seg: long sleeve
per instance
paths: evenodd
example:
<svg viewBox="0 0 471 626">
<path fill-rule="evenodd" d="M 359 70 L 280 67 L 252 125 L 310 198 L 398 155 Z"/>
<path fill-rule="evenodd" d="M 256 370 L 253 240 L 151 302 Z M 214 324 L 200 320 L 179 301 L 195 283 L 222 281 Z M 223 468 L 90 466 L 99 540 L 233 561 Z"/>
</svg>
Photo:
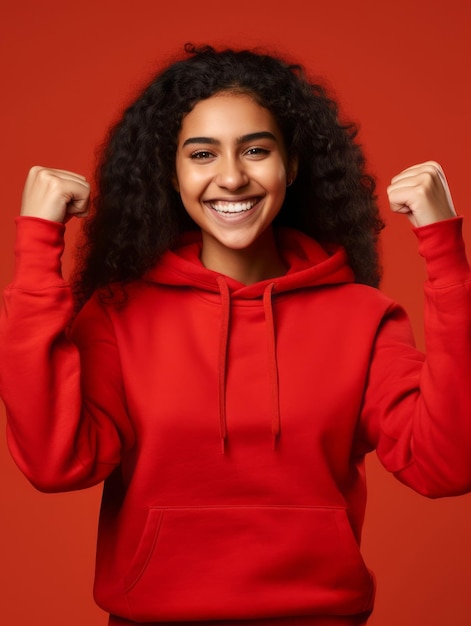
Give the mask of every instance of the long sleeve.
<svg viewBox="0 0 471 626">
<path fill-rule="evenodd" d="M 471 490 L 471 275 L 461 234 L 462 218 L 455 218 L 415 230 L 419 244 L 419 252 L 425 258 L 428 277 L 425 288 L 425 326 L 426 356 L 414 349 L 412 336 L 406 316 L 400 307 L 392 305 L 385 316 L 378 331 L 371 358 L 370 370 L 362 415 L 362 425 L 368 439 L 377 450 L 378 457 L 387 469 L 395 474 L 398 479 L 424 495 L 436 497 L 460 494 Z"/>
<path fill-rule="evenodd" d="M 16 268 L 13 282 L 5 291 L 0 320 L 0 392 L 7 410 L 7 440 L 11 453 L 21 470 L 38 489 L 52 491 L 84 488 L 102 481 L 120 461 L 122 450 L 133 446 L 133 435 L 126 413 L 119 358 L 112 327 L 105 310 L 95 298 L 87 303 L 76 322 L 72 341 L 69 328 L 73 312 L 71 289 L 61 276 L 60 261 L 63 249 L 63 225 L 34 218 L 17 218 Z"/>
</svg>

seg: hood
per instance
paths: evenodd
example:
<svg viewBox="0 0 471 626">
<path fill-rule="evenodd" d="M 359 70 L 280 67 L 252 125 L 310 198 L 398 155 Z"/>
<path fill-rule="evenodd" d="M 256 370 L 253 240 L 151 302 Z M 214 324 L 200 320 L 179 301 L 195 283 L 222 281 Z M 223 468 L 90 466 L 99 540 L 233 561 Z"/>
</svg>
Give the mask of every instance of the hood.
<svg viewBox="0 0 471 626">
<path fill-rule="evenodd" d="M 319 286 L 354 282 L 354 275 L 347 263 L 346 252 L 339 246 L 322 246 L 309 237 L 293 229 L 279 229 L 276 234 L 279 248 L 288 269 L 285 275 L 249 285 L 245 285 L 231 278 L 204 267 L 200 259 L 202 244 L 200 232 L 186 233 L 180 241 L 178 247 L 165 253 L 155 267 L 146 274 L 144 278 L 147 282 L 154 282 L 163 285 L 181 287 L 190 287 L 212 293 L 219 294 L 221 306 L 221 321 L 219 334 L 218 383 L 219 426 L 223 453 L 225 452 L 228 437 L 226 415 L 226 376 L 228 347 L 231 323 L 231 302 L 240 299 L 260 299 L 264 309 L 268 348 L 267 357 L 267 366 L 269 371 L 272 402 L 272 421 L 271 428 L 275 450 L 281 433 L 281 425 L 282 417 L 280 413 L 278 367 L 276 343 L 276 323 L 273 307 L 273 299 L 276 295 L 303 288 L 314 288 Z"/>
<path fill-rule="evenodd" d="M 293 229 L 284 228 L 278 230 L 276 234 L 280 250 L 288 269 L 285 275 L 249 285 L 245 285 L 231 278 L 205 268 L 200 260 L 202 244 L 200 232 L 184 233 L 176 248 L 165 253 L 157 265 L 144 275 L 147 281 L 168 285 L 198 288 L 208 292 L 219 293 L 221 277 L 226 282 L 232 297 L 247 299 L 262 297 L 268 285 L 272 283 L 274 292 L 279 293 L 301 288 L 349 282 L 354 282 L 353 272 L 348 265 L 345 250 L 338 245 L 328 245 L 322 246 L 306 235 Z"/>
</svg>

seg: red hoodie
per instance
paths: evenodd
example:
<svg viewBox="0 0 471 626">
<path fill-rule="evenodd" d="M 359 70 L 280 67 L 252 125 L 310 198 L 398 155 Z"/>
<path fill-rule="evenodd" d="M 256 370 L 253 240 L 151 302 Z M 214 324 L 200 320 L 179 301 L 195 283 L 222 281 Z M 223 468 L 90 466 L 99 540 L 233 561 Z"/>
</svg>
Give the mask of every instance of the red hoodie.
<svg viewBox="0 0 471 626">
<path fill-rule="evenodd" d="M 433 498 L 471 490 L 471 279 L 458 218 L 416 230 L 422 255 L 427 259 L 427 359 L 414 347 L 408 320 L 402 309 L 375 289 L 355 284 L 342 249 L 328 253 L 310 238 L 289 229 L 278 233 L 280 249 L 289 268 L 287 275 L 248 286 L 202 267 L 199 236 L 190 236 L 178 250 L 166 253 L 154 269 L 127 288 L 127 301 L 120 306 L 93 298 L 85 305 L 69 333 L 72 305 L 70 289 L 60 276 L 63 226 L 33 218 L 19 218 L 16 280 L 6 291 L 1 323 L 0 390 L 7 408 L 9 446 L 17 464 L 37 488 L 46 491 L 80 489 L 105 480 L 98 544 L 95 592 L 97 604 L 114 615 L 138 622 L 172 622 L 281 619 L 275 623 L 325 624 L 320 616 L 337 616 L 339 624 L 354 624 L 373 607 L 374 581 L 358 550 L 365 505 L 364 455 L 375 448 L 386 468 L 417 491 Z"/>
</svg>

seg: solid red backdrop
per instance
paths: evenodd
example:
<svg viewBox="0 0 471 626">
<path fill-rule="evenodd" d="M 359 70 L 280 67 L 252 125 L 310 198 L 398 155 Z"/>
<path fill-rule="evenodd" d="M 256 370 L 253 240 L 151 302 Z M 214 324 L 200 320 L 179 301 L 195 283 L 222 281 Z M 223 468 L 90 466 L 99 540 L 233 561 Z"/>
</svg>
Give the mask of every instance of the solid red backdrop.
<svg viewBox="0 0 471 626">
<path fill-rule="evenodd" d="M 392 175 L 415 162 L 438 159 L 446 170 L 458 211 L 467 216 L 469 165 L 471 90 L 469 81 L 471 8 L 466 0 L 424 0 L 387 2 L 338 0 L 334 3 L 308 3 L 298 0 L 282 5 L 264 0 L 243 0 L 230 4 L 209 0 L 201 3 L 179 0 L 165 4 L 150 0 L 129 2 L 85 0 L 78 2 L 20 0 L 3 8 L 0 29 L 2 96 L 0 103 L 2 132 L 0 161 L 2 204 L 0 289 L 10 281 L 13 267 L 13 217 L 18 213 L 24 179 L 30 166 L 36 164 L 73 170 L 92 176 L 95 152 L 107 128 L 158 66 L 180 52 L 185 41 L 250 47 L 257 46 L 287 54 L 325 81 L 340 102 L 343 115 L 360 123 L 360 136 L 371 170 L 377 177 L 381 208 L 388 225 L 383 238 L 385 276 L 382 288 L 409 310 L 418 340 L 422 346 L 422 291 L 423 269 L 406 219 L 389 215 L 384 191 Z M 407 490 L 381 469 L 373 455 L 368 461 L 370 496 L 363 541 L 366 560 L 378 578 L 377 606 L 370 626 L 467 626 L 471 625 L 470 562 L 471 495 L 431 502 Z M 35 492 L 18 471 L 7 454 L 3 427 L 0 442 L 1 499 L 0 536 L 2 558 L 0 604 L 2 622 L 14 626 L 104 626 L 106 615 L 94 605 L 91 594 L 94 548 L 100 489 L 68 494 L 46 495 Z M 70 269 L 72 246 L 77 226 L 71 223 L 67 236 L 70 246 L 64 260 Z M 466 240 L 471 241 L 471 214 L 465 226 Z"/>
</svg>

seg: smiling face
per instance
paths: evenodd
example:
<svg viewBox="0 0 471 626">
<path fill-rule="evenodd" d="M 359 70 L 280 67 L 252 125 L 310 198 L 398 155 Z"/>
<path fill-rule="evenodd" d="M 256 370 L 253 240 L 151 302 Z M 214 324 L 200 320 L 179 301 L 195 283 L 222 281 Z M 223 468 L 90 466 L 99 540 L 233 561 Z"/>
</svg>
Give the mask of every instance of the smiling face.
<svg viewBox="0 0 471 626">
<path fill-rule="evenodd" d="M 259 246 L 272 236 L 270 225 L 281 208 L 285 196 L 287 179 L 294 176 L 294 168 L 289 167 L 283 137 L 274 117 L 268 110 L 258 104 L 247 94 L 220 93 L 201 101 L 184 117 L 179 135 L 176 157 L 176 175 L 175 184 L 187 212 L 200 227 L 203 235 L 203 258 L 221 254 L 226 249 L 240 252 Z"/>
</svg>

